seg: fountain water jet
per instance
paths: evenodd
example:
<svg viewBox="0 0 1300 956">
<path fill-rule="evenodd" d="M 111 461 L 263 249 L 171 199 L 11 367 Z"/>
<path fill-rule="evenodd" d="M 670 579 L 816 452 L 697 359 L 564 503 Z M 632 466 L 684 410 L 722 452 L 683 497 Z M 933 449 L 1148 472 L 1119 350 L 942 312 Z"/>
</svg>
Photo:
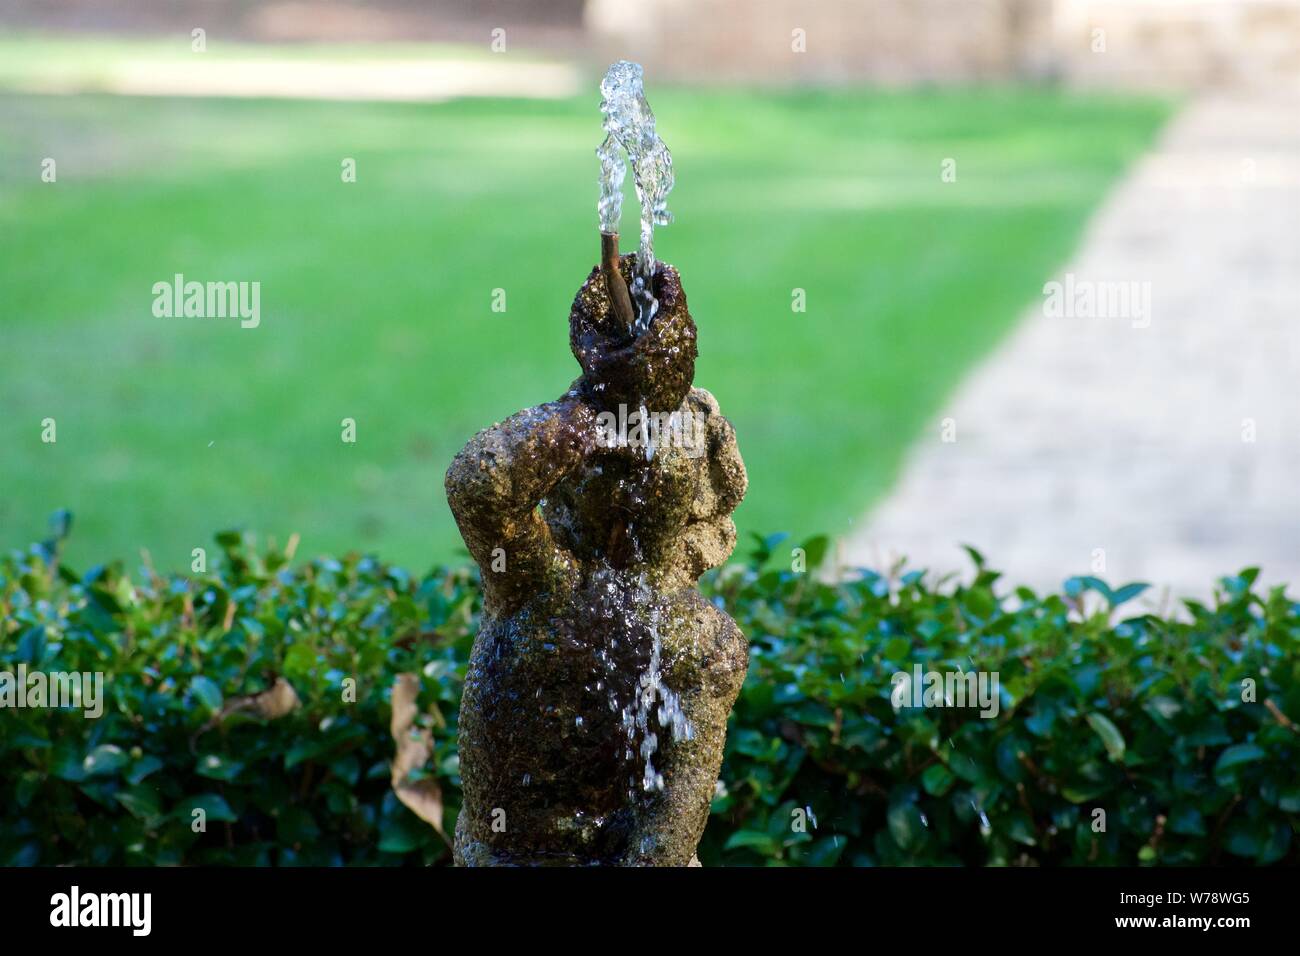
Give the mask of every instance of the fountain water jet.
<svg viewBox="0 0 1300 956">
<path fill-rule="evenodd" d="M 653 249 L 653 226 L 671 224 L 673 217 L 667 206 L 667 197 L 675 182 L 670 151 L 657 133 L 655 118 L 644 95 L 641 66 L 622 59 L 610 66 L 601 84 L 603 123 L 607 136 L 596 151 L 601 165 L 598 213 L 602 238 L 602 260 L 608 281 L 617 285 L 621 280 L 610 266 L 609 251 L 611 246 L 616 255 L 621 216 L 622 187 L 625 176 L 624 154 L 632 168 L 638 200 L 641 209 L 640 244 L 630 295 L 637 311 L 631 322 L 635 334 L 643 334 L 659 305 L 650 287 L 656 264 Z M 621 311 L 622 301 L 615 302 Z M 616 300 L 622 296 L 614 290 Z"/>
<path fill-rule="evenodd" d="M 665 198 L 672 181 L 667 151 L 646 139 L 654 130 L 635 64 L 615 64 L 605 82 L 606 131 L 627 151 L 644 194 L 640 255 L 617 255 L 618 202 L 611 196 L 622 174 L 608 167 L 601 192 L 602 264 L 592 270 L 573 301 L 569 343 L 583 373 L 558 400 L 525 410 L 475 436 L 454 459 L 445 479 L 448 499 L 466 544 L 482 571 L 485 613 L 470 659 L 459 724 L 464 805 L 456 826 L 456 860 L 463 865 L 688 865 L 704 829 L 721 762 L 727 718 L 747 668 L 748 646 L 734 622 L 695 590 L 700 573 L 725 561 L 736 543 L 731 513 L 744 495 L 747 479 L 732 429 L 708 391 L 693 387 L 697 333 L 676 268 L 653 259 L 651 225 L 667 221 Z M 621 408 L 680 414 L 700 423 L 703 449 L 661 439 L 650 454 L 635 444 L 602 442 L 598 418 Z M 636 315 L 618 297 L 619 283 L 639 298 Z M 606 89 L 611 77 L 635 74 L 635 97 L 623 82 Z M 620 136 L 637 134 L 635 153 Z"/>
</svg>

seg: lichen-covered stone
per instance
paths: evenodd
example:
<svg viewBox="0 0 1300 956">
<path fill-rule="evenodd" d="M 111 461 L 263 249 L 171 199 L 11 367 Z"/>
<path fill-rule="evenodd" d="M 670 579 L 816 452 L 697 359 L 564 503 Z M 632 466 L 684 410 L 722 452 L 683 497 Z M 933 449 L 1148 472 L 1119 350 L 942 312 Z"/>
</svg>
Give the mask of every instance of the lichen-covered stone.
<svg viewBox="0 0 1300 956">
<path fill-rule="evenodd" d="M 659 303 L 658 311 L 646 333 L 634 339 L 613 313 L 607 288 L 598 267 L 593 270 L 575 298 L 570 317 L 570 346 L 584 373 L 581 381 L 587 398 L 602 409 L 616 410 L 620 403 L 633 408 L 644 402 L 650 411 L 671 411 L 678 408 L 692 385 L 697 351 L 696 328 L 688 311 L 678 272 L 671 266 L 661 262 L 654 277 L 653 292 Z M 632 282 L 635 255 L 629 254 L 620 258 L 624 280 Z"/>
<path fill-rule="evenodd" d="M 446 473 L 447 495 L 462 535 L 483 573 L 485 604 L 482 626 L 473 648 L 460 714 L 460 754 L 465 803 L 456 825 L 456 859 L 463 865 L 688 865 L 703 831 L 721 762 L 727 717 L 745 675 L 748 645 L 734 622 L 694 588 L 700 573 L 725 561 L 736 542 L 731 513 L 745 494 L 746 476 L 732 429 L 708 391 L 692 388 L 696 331 L 675 269 L 662 264 L 653 287 L 661 305 L 647 332 L 634 340 L 613 320 L 602 275 L 595 269 L 575 298 L 570 320 L 571 345 L 584 373 L 560 399 L 519 413 L 472 438 Z M 601 414 L 618 415 L 620 406 L 697 417 L 700 441 L 662 441 L 650 455 L 639 444 L 601 441 Z"/>
</svg>

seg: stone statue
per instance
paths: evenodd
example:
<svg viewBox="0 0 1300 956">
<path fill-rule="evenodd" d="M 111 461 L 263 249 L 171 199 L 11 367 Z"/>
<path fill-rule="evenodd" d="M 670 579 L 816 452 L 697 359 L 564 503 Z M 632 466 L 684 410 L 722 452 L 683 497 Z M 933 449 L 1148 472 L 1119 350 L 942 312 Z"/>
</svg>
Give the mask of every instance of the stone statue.
<svg viewBox="0 0 1300 956">
<path fill-rule="evenodd" d="M 727 718 L 747 670 L 748 644 L 733 620 L 695 590 L 700 574 L 726 560 L 736 541 L 731 514 L 745 493 L 747 478 L 732 428 L 707 390 L 692 388 L 697 334 L 676 269 L 658 262 L 651 286 L 659 307 L 643 331 L 632 327 L 611 299 L 611 286 L 633 281 L 635 255 L 618 256 L 592 271 L 575 300 L 570 314 L 570 344 L 583 373 L 558 400 L 530 408 L 476 435 L 454 459 L 445 477 L 448 498 L 462 536 L 482 572 L 485 604 L 481 629 L 473 647 L 458 723 L 464 804 L 456 825 L 455 856 L 459 865 L 690 865 L 706 823 L 721 763 Z"/>
</svg>

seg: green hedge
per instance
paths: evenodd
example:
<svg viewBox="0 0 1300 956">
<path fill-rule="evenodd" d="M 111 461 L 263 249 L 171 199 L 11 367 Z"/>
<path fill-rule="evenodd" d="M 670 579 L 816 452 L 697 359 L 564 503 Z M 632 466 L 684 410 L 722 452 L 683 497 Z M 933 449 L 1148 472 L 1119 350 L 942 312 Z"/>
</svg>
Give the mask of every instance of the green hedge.
<svg viewBox="0 0 1300 956">
<path fill-rule="evenodd" d="M 837 586 L 789 570 L 789 547 L 778 537 L 759 543 L 749 561 L 708 577 L 704 589 L 734 615 L 752 642 L 751 670 L 733 716 L 722 780 L 699 856 L 706 865 L 1079 864 L 1300 863 L 1300 735 L 1288 716 L 1300 718 L 1300 606 L 1278 591 L 1258 593 L 1253 569 L 1220 582 L 1215 607 L 1188 602 L 1167 618 L 1125 611 L 1142 586 L 1111 590 L 1096 578 L 1072 578 L 1059 596 L 1003 587 L 976 552 L 973 582 L 929 587 L 920 573 L 864 574 Z M 78 574 L 57 560 L 64 519 L 50 541 L 0 560 L 0 671 L 100 671 L 106 675 L 104 714 L 92 720 L 73 710 L 0 710 L 0 864 L 448 864 L 448 842 L 394 797 L 390 782 L 390 692 L 398 673 L 420 673 L 420 708 L 434 744 L 424 773 L 439 783 L 445 828 L 450 833 L 460 801 L 455 735 L 459 692 L 481 602 L 474 570 L 443 567 L 420 579 L 366 556 L 292 563 L 285 551 L 223 532 L 209 571 L 182 578 L 108 564 Z M 970 710 L 893 707 L 891 674 L 923 669 L 997 672 L 1001 712 L 987 720 Z M 283 717 L 261 718 L 247 696 L 269 689 L 278 677 L 292 684 L 303 705 Z M 819 539 L 803 543 L 813 567 L 826 548 Z M 192 828 L 196 806 L 208 815 L 204 833 Z"/>
</svg>

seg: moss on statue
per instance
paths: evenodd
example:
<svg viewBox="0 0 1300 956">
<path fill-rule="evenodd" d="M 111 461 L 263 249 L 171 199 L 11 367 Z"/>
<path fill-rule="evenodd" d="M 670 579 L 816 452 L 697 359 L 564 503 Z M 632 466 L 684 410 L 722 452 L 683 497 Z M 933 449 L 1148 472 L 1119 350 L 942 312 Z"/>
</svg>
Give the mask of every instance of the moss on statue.
<svg viewBox="0 0 1300 956">
<path fill-rule="evenodd" d="M 570 318 L 570 345 L 584 373 L 559 400 L 528 409 L 475 436 L 453 460 L 446 477 L 448 499 L 467 546 L 482 570 L 485 598 L 482 627 L 473 647 L 460 714 L 460 760 L 465 802 L 456 827 L 456 859 L 462 865 L 688 865 L 703 832 L 721 763 L 727 720 L 747 668 L 748 645 L 734 622 L 695 590 L 700 573 L 725 561 L 736 543 L 731 514 L 745 493 L 746 477 L 732 428 L 707 390 L 692 388 L 697 335 L 676 270 L 662 263 L 653 283 L 659 308 L 646 333 L 635 339 L 613 318 L 603 276 L 594 269 L 575 299 Z M 601 423 L 630 410 L 699 425 L 696 439 L 661 433 L 656 444 L 602 440 Z M 622 258 L 622 271 L 630 277 L 633 255 Z"/>
</svg>

